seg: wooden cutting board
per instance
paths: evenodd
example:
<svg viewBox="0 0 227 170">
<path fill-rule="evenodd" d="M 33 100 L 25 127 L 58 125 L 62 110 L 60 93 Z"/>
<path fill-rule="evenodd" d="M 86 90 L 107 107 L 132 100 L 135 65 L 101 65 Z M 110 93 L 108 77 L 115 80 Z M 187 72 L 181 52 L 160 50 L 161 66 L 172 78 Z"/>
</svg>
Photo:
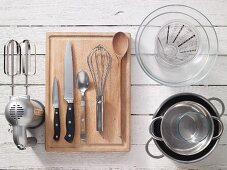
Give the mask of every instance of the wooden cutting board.
<svg viewBox="0 0 227 170">
<path fill-rule="evenodd" d="M 130 145 L 130 109 L 131 105 L 130 88 L 130 82 L 131 74 L 130 65 L 131 55 L 129 46 L 127 53 L 122 60 L 121 64 L 115 55 L 112 46 L 112 41 L 114 33 L 81 33 L 71 32 L 65 33 L 52 32 L 47 33 L 46 60 L 46 86 L 45 131 L 46 136 L 45 140 L 46 151 L 72 152 L 93 151 L 129 151 Z M 92 49 L 99 45 L 99 44 L 105 47 L 112 57 L 112 63 L 110 72 L 107 79 L 104 94 L 104 131 L 100 133 L 96 131 L 96 93 L 91 74 L 87 62 L 87 57 Z M 64 138 L 66 131 L 66 112 L 67 104 L 63 97 L 63 83 L 65 45 L 68 40 L 71 42 L 72 46 L 74 73 L 74 96 L 75 130 L 75 135 L 72 143 L 68 143 Z M 80 108 L 81 97 L 80 93 L 76 86 L 76 75 L 81 69 L 88 73 L 90 81 L 90 86 L 86 93 L 86 119 L 87 139 L 86 143 L 80 140 L 80 118 L 81 106 Z M 60 121 L 60 137 L 59 141 L 52 140 L 54 132 L 53 125 L 54 109 L 52 103 L 52 89 L 54 76 L 59 80 L 59 99 Z M 127 33 L 129 40 L 130 45 L 130 34 Z M 120 77 L 122 80 L 120 86 L 119 81 Z M 121 68 L 121 74 L 119 74 L 120 66 Z"/>
</svg>

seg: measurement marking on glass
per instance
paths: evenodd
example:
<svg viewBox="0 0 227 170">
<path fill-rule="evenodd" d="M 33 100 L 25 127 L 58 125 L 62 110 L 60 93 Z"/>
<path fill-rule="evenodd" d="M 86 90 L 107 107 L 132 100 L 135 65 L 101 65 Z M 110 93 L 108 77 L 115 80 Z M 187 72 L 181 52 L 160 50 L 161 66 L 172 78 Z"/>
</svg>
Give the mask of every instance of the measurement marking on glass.
<svg viewBox="0 0 227 170">
<path fill-rule="evenodd" d="M 197 50 L 195 49 L 191 50 L 189 50 L 178 52 L 181 53 L 193 52 Z"/>
<path fill-rule="evenodd" d="M 174 43 L 181 32 L 184 27 L 184 25 L 182 25 L 182 27 L 180 29 L 173 42 Z"/>
<path fill-rule="evenodd" d="M 169 32 L 170 25 L 168 25 L 167 38 L 166 44 L 168 44 Z"/>
<path fill-rule="evenodd" d="M 177 46 L 180 47 L 181 46 L 190 40 L 195 37 L 195 34 L 193 35 L 189 38 L 187 39 L 179 45 Z"/>
<path fill-rule="evenodd" d="M 158 36 L 158 40 L 163 50 L 164 50 L 164 48 Z"/>
</svg>

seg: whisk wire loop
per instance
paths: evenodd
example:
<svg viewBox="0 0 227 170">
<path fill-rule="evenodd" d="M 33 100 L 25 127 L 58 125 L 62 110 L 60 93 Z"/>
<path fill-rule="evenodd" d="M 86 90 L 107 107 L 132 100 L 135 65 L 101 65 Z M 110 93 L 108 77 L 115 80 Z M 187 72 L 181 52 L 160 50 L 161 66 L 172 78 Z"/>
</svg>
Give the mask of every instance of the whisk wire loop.
<svg viewBox="0 0 227 170">
<path fill-rule="evenodd" d="M 87 58 L 88 65 L 93 79 L 96 90 L 97 95 L 103 95 L 103 93 L 105 86 L 107 77 L 109 73 L 110 68 L 112 61 L 111 55 L 109 53 L 102 45 L 99 45 L 93 49 L 90 53 Z"/>
<path fill-rule="evenodd" d="M 20 45 L 17 41 L 13 40 L 11 40 L 5 45 L 4 46 L 4 74 L 11 76 L 15 76 L 21 73 L 21 50 Z"/>
<path fill-rule="evenodd" d="M 95 87 L 96 93 L 96 103 L 97 127 L 97 131 L 103 131 L 103 101 L 104 96 L 103 96 L 107 78 L 110 71 L 111 63 L 112 65 L 112 60 L 111 56 L 107 50 L 101 45 L 99 45 L 93 49 L 90 53 L 87 58 L 88 65 L 92 76 Z"/>
</svg>

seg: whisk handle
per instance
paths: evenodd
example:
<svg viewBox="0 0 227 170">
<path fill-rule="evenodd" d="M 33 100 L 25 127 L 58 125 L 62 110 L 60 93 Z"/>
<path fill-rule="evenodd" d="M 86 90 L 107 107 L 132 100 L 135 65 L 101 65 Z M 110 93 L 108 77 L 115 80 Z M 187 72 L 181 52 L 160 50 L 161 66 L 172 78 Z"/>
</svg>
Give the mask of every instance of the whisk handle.
<svg viewBox="0 0 227 170">
<path fill-rule="evenodd" d="M 97 96 L 97 105 L 96 110 L 97 108 L 96 117 L 96 121 L 97 125 L 96 127 L 97 131 L 102 132 L 103 130 L 103 96 Z"/>
</svg>

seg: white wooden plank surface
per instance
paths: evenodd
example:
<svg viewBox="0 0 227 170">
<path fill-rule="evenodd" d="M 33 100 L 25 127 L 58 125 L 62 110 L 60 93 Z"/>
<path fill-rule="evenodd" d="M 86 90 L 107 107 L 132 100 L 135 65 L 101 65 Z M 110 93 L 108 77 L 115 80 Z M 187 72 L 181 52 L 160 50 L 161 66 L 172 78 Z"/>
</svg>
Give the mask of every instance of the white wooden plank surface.
<svg viewBox="0 0 227 170">
<path fill-rule="evenodd" d="M 0 3 L 0 47 L 1 47 L 10 39 L 15 39 L 20 41 L 26 38 L 34 42 L 37 46 L 38 60 L 38 66 L 37 75 L 30 78 L 29 83 L 30 84 L 29 91 L 32 97 L 44 102 L 45 92 L 45 42 L 46 32 L 55 31 L 89 31 L 108 32 L 124 31 L 132 33 L 132 80 L 131 84 L 132 98 L 131 118 L 132 120 L 132 150 L 128 153 L 46 153 L 44 147 L 44 126 L 34 130 L 28 135 L 34 135 L 38 140 L 38 145 L 23 151 L 18 151 L 12 140 L 12 135 L 9 130 L 9 126 L 4 116 L 4 108 L 9 99 L 10 89 L 8 85 L 11 80 L 0 71 L 0 169 L 98 169 L 170 169 L 202 169 L 206 170 L 217 169 L 227 169 L 227 130 L 225 130 L 218 146 L 212 154 L 206 159 L 195 164 L 186 165 L 176 163 L 166 158 L 159 160 L 149 158 L 144 151 L 144 145 L 150 136 L 148 132 L 148 128 L 153 114 L 163 100 L 172 95 L 181 92 L 191 92 L 200 94 L 206 97 L 220 97 L 227 105 L 227 78 L 226 74 L 227 68 L 227 12 L 226 0 L 187 0 L 183 1 L 179 0 L 136 0 L 132 1 L 128 0 L 109 0 L 105 1 L 93 0 L 86 1 L 80 0 L 75 1 L 71 0 L 62 1 L 58 0 L 49 1 L 43 0 L 35 0 L 31 1 L 27 0 L 14 1 L 10 0 L 2 0 Z M 214 68 L 206 78 L 194 86 L 179 88 L 171 88 L 162 86 L 148 78 L 142 70 L 137 62 L 134 49 L 136 32 L 140 23 L 145 16 L 155 9 L 164 5 L 178 3 L 188 5 L 193 7 L 199 10 L 207 16 L 215 26 L 219 38 L 220 50 L 218 59 Z M 16 87 L 17 95 L 24 94 L 24 87 L 21 85 Z M 154 144 L 151 144 L 151 149 L 156 155 L 160 153 Z M 24 78 L 17 77 L 15 82 L 22 85 Z M 227 127 L 227 115 L 222 117 L 225 127 Z M 0 62 L 0 70 L 3 70 L 3 60 L 1 58 Z M 3 48 L 0 49 L 0 57 L 3 58 Z M 220 111 L 219 105 L 217 106 Z"/>
<path fill-rule="evenodd" d="M 210 169 L 219 169 L 226 168 L 227 165 L 225 156 L 227 147 L 226 145 L 219 145 L 210 156 L 198 163 L 190 164 L 182 164 L 176 163 L 167 158 L 157 159 L 153 159 L 146 155 L 144 149 L 144 145 L 132 145 L 130 152 L 126 153 L 46 153 L 43 144 L 39 144 L 32 148 L 27 148 L 27 150 L 22 152 L 17 149 L 13 144 L 1 144 L 1 151 L 5 154 L 0 154 L 0 160 L 5 164 L 0 166 L 3 168 L 13 168 L 15 169 L 32 167 L 36 169 L 40 168 L 44 168 L 77 169 L 154 169 L 152 170 L 161 169 L 201 169 L 205 170 Z M 151 145 L 151 149 L 154 154 L 161 154 L 155 147 L 155 145 Z M 21 161 L 16 161 L 15 159 L 19 160 Z"/>
<path fill-rule="evenodd" d="M 67 26 L 63 27 L 57 26 L 50 27 L 52 26 L 34 27 L 29 26 L 27 27 L 20 27 L 16 26 L 6 27 L 0 27 L 0 33 L 1 31 L 2 35 L 0 38 L 0 46 L 4 46 L 4 45 L 8 40 L 13 39 L 17 40 L 19 42 L 26 38 L 35 43 L 37 47 L 37 53 L 40 54 L 45 54 L 45 52 L 46 32 L 114 32 L 121 31 L 130 32 L 131 34 L 132 39 L 131 44 L 131 53 L 135 55 L 135 41 L 137 30 L 140 26 L 124 26 L 118 25 L 120 26 Z M 217 26 L 219 27 L 215 27 L 219 41 L 219 55 L 227 55 L 227 27 L 223 27 Z M 159 27 L 151 27 L 154 31 L 154 37 L 156 32 L 159 30 Z M 3 54 L 3 48 L 0 48 L 0 54 Z"/>
<path fill-rule="evenodd" d="M 197 85 L 227 85 L 227 78 L 226 74 L 227 66 L 227 57 L 225 56 L 219 56 L 214 67 L 205 79 L 204 79 L 200 82 L 197 83 Z M 158 85 L 158 83 L 149 78 L 142 70 L 138 63 L 135 55 L 132 55 L 131 66 L 132 64 L 131 73 L 131 84 L 134 85 Z M 37 58 L 38 67 L 36 75 L 34 76 L 29 77 L 29 84 L 34 85 L 44 85 L 45 83 L 45 56 L 43 55 L 38 55 Z M 3 72 L 4 71 L 0 71 L 0 77 L 1 77 L 0 81 L 0 85 L 7 85 L 12 82 L 11 81 L 10 77 L 6 76 Z M 22 76 L 16 76 L 15 79 L 15 83 L 20 84 L 24 84 L 24 77 Z M 0 70 L 3 70 L 3 62 L 4 61 L 0 60 Z M 0 57 L 4 57 L 2 56 L 0 55 Z"/>
<path fill-rule="evenodd" d="M 152 116 L 148 115 L 139 115 L 141 116 L 136 115 L 132 115 L 131 118 L 132 124 L 131 128 L 132 130 L 132 134 L 131 141 L 132 145 L 144 145 L 150 137 L 150 135 L 148 131 L 149 126 L 152 119 Z M 4 115 L 0 115 L 0 119 L 1 123 L 0 127 L 0 145 L 7 144 L 12 144 L 13 142 L 12 134 L 11 132 L 12 128 L 5 119 L 5 117 Z M 37 129 L 33 129 L 28 131 L 28 136 L 35 136 L 37 139 L 39 144 L 44 144 L 45 140 L 44 130 L 44 126 L 42 126 Z M 225 129 L 219 143 L 221 145 L 226 145 L 227 143 L 227 129 Z M 224 116 L 221 118 L 224 123 L 224 126 L 227 126 L 227 116 Z M 9 131 L 8 132 L 8 133 L 5 132 Z"/>
<path fill-rule="evenodd" d="M 150 115 L 154 114 L 159 105 L 167 98 L 174 94 L 185 92 L 189 92 L 196 93 L 202 95 L 207 98 L 213 97 L 217 97 L 221 99 L 225 103 L 227 103 L 227 86 L 192 86 L 181 88 L 173 88 L 162 86 L 155 86 L 149 85 L 145 86 L 144 85 L 140 86 L 132 86 L 131 89 L 132 102 L 131 105 L 131 114 L 142 115 Z M 45 101 L 45 87 L 43 86 L 30 86 L 29 94 L 30 94 L 32 98 L 38 99 L 42 102 L 44 103 Z M 0 114 L 3 114 L 4 108 L 7 103 L 9 98 L 8 95 L 10 92 L 10 87 L 0 86 L 1 95 L 0 102 Z M 19 86 L 15 88 L 16 94 L 17 95 L 22 95 L 25 93 L 25 89 L 23 87 Z M 216 104 L 218 109 L 219 109 L 219 104 Z"/>
<path fill-rule="evenodd" d="M 203 0 L 186 0 L 182 2 L 181 0 L 143 0 L 145 1 L 135 0 L 134 1 L 126 0 L 122 1 L 118 0 L 113 0 L 101 1 L 97 0 L 93 1 L 89 1 L 77 0 L 78 1 L 70 0 L 63 1 L 59 0 L 50 1 L 42 0 L 33 0 L 32 3 L 27 0 L 16 1 L 10 0 L 2 0 L 0 4 L 1 8 L 2 6 L 1 12 L 5 14 L 0 16 L 1 23 L 4 27 L 4 25 L 33 25 L 37 26 L 48 25 L 136 25 L 140 24 L 144 17 L 157 8 L 169 4 L 183 4 L 191 6 L 199 10 L 207 16 L 211 21 L 215 25 L 227 25 L 224 21 L 227 21 L 227 16 L 225 8 L 226 4 L 226 0 L 219 0 L 217 1 L 213 0 L 209 1 Z"/>
</svg>

